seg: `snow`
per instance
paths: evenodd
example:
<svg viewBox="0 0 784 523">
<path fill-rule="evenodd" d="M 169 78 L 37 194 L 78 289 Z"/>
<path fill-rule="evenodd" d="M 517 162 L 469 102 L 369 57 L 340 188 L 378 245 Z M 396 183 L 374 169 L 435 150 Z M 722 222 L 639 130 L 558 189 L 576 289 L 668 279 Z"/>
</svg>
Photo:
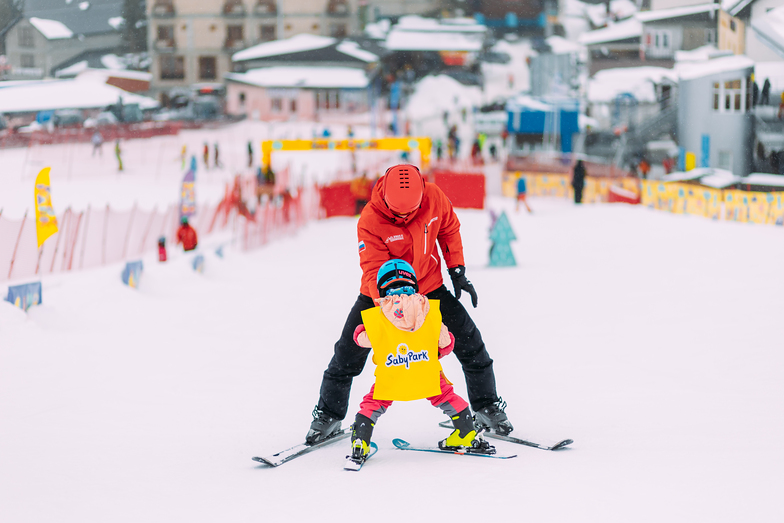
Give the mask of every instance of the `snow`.
<svg viewBox="0 0 784 523">
<path fill-rule="evenodd" d="M 484 34 L 487 30 L 486 26 L 476 23 L 475 19 L 467 18 L 461 18 L 437 20 L 432 18 L 427 18 L 416 15 L 401 16 L 397 23 L 392 30 L 418 32 L 425 31 L 440 32 L 480 33 Z"/>
<path fill-rule="evenodd" d="M 784 6 L 780 6 L 768 11 L 765 15 L 757 19 L 751 20 L 751 27 L 761 41 L 777 53 L 784 59 Z"/>
<path fill-rule="evenodd" d="M 361 48 L 358 43 L 351 41 L 342 41 L 336 48 L 337 51 L 369 63 L 377 62 L 380 58 L 377 55 Z"/>
<path fill-rule="evenodd" d="M 580 36 L 578 42 L 584 45 L 595 45 L 629 39 L 642 37 L 642 23 L 635 18 L 631 18 L 618 22 L 608 26 L 608 27 L 585 33 Z"/>
<path fill-rule="evenodd" d="M 637 7 L 634 2 L 627 0 L 611 0 L 610 5 L 610 13 L 611 19 L 622 20 L 633 16 L 637 11 Z M 584 3 L 584 11 L 585 15 L 594 26 L 601 27 L 608 21 L 606 3 L 590 4 Z"/>
<path fill-rule="evenodd" d="M 742 179 L 743 183 L 754 185 L 762 185 L 780 187 L 784 187 L 784 176 L 772 174 L 760 173 L 752 173 Z"/>
<path fill-rule="evenodd" d="M 31 17 L 29 21 L 43 36 L 49 40 L 65 39 L 73 37 L 73 32 L 65 25 L 61 22 L 54 20 L 43 19 L 35 17 Z"/>
<path fill-rule="evenodd" d="M 262 87 L 290 87 L 313 88 L 366 88 L 369 82 L 366 72 L 361 69 L 342 67 L 279 66 L 253 69 L 243 73 L 228 73 L 224 75 L 225 79 Z"/>
<path fill-rule="evenodd" d="M 182 253 L 164 265 L 147 258 L 139 290 L 128 289 L 119 282 L 120 265 L 43 280 L 44 304 L 24 313 L 0 301 L 0 448 L 4 450 L 0 479 L 0 502 L 7 521 L 155 522 L 172 521 L 336 521 L 350 514 L 371 514 L 377 522 L 441 521 L 450 507 L 434 484 L 454 494 L 473 488 L 469 503 L 481 505 L 498 519 L 514 521 L 691 522 L 779 521 L 784 450 L 759 441 L 779 441 L 784 433 L 781 369 L 784 357 L 774 341 L 780 337 L 780 264 L 784 251 L 779 228 L 720 222 L 623 205 L 572 206 L 565 200 L 528 197 L 536 214 L 514 214 L 512 200 L 490 199 L 491 209 L 506 211 L 519 240 L 512 244 L 519 267 L 502 269 L 487 268 L 489 213 L 459 210 L 468 274 L 480 297 L 476 310 L 463 298 L 493 357 L 497 383 L 518 436 L 547 439 L 574 438 L 572 449 L 555 453 L 495 442 L 501 451 L 519 454 L 510 461 L 398 452 L 390 441 L 399 436 L 414 444 L 431 445 L 449 433 L 435 425 L 444 417 L 426 401 L 398 402 L 379 420 L 373 437 L 380 450 L 358 474 L 341 470 L 349 443 L 340 442 L 272 470 L 255 464 L 250 457 L 275 452 L 303 440 L 323 372 L 359 286 L 355 218 L 339 218 L 313 223 L 296 235 L 249 254 L 227 248 L 224 260 L 205 249 L 206 273 L 194 274 Z M 373 380 L 370 362 L 352 387 L 349 412 L 352 416 Z M 466 394 L 459 363 L 451 355 L 441 361 L 460 395 Z M 313 297 L 330 274 L 328 306 Z M 379 511 L 379 498 L 369 492 L 386 492 L 390 498 Z"/>
<path fill-rule="evenodd" d="M 378 39 L 385 39 L 390 29 L 391 24 L 389 19 L 382 19 L 377 22 L 366 24 L 364 31 L 367 36 L 371 38 Z"/>
<path fill-rule="evenodd" d="M 6 113 L 63 109 L 72 109 L 99 108 L 117 103 L 118 98 L 122 98 L 125 104 L 131 104 L 138 103 L 142 109 L 154 108 L 158 106 L 158 102 L 151 98 L 130 93 L 118 88 L 98 81 L 87 79 L 75 79 L 71 80 L 56 80 L 5 88 L 0 91 L 0 113 Z"/>
<path fill-rule="evenodd" d="M 615 99 L 619 94 L 626 93 L 632 94 L 638 102 L 648 102 L 652 103 L 657 101 L 655 86 L 667 79 L 677 84 L 677 75 L 670 69 L 645 66 L 641 67 L 606 69 L 598 72 L 588 82 L 587 99 L 592 102 L 609 102 Z"/>
<path fill-rule="evenodd" d="M 110 26 L 117 30 L 120 30 L 124 22 L 124 18 L 120 16 L 116 17 L 109 18 L 108 23 Z"/>
<path fill-rule="evenodd" d="M 58 70 L 55 74 L 56 77 L 71 77 L 75 76 L 84 71 L 88 70 L 88 61 L 84 60 L 76 63 L 68 67 Z"/>
<path fill-rule="evenodd" d="M 732 55 L 734 56 L 720 57 L 702 62 L 690 63 L 676 63 L 674 70 L 678 73 L 680 79 L 685 80 L 689 80 L 726 72 L 741 71 L 754 67 L 754 61 L 743 55 Z"/>
<path fill-rule="evenodd" d="M 713 174 L 706 175 L 700 178 L 699 182 L 703 185 L 717 189 L 724 189 L 741 182 L 745 179 L 735 175 L 729 171 L 721 169 L 712 169 Z"/>
<path fill-rule="evenodd" d="M 277 40 L 256 45 L 238 52 L 232 55 L 232 61 L 236 62 L 307 51 L 324 48 L 334 44 L 338 41 L 334 38 L 302 33 L 286 39 Z"/>
<path fill-rule="evenodd" d="M 551 49 L 553 54 L 570 54 L 574 53 L 583 55 L 586 51 L 585 46 L 568 40 L 562 37 L 556 36 L 550 36 L 544 40 Z"/>
<path fill-rule="evenodd" d="M 685 51 L 679 50 L 675 51 L 675 61 L 680 63 L 687 62 L 699 62 L 720 57 L 733 55 L 732 51 L 720 51 L 714 46 L 710 44 L 705 45 L 689 51 Z"/>
<path fill-rule="evenodd" d="M 420 31 L 401 30 L 394 28 L 387 37 L 385 45 L 390 51 L 468 51 L 477 52 L 481 51 L 483 43 L 483 35 L 473 33 Z"/>
<path fill-rule="evenodd" d="M 648 22 L 675 18 L 714 11 L 720 9 L 720 5 L 715 3 L 708 3 L 704 4 L 686 6 L 663 9 L 658 9 L 650 11 L 639 12 L 635 16 L 640 22 Z"/>
</svg>

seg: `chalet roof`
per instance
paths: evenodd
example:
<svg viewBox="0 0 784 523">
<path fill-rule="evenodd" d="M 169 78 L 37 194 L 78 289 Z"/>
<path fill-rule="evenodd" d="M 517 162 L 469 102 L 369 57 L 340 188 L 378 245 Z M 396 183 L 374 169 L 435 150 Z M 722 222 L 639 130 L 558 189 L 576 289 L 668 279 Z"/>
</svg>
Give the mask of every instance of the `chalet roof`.
<svg viewBox="0 0 784 523">
<path fill-rule="evenodd" d="M 784 5 L 773 9 L 757 20 L 751 20 L 751 27 L 760 40 L 782 57 L 784 57 Z"/>
<path fill-rule="evenodd" d="M 36 18 L 55 21 L 63 25 L 75 35 L 88 35 L 118 32 L 117 19 L 122 16 L 123 0 L 73 0 L 69 2 L 62 0 L 26 0 L 24 6 L 24 18 Z"/>
<path fill-rule="evenodd" d="M 260 87 L 277 88 L 330 88 L 335 89 L 366 88 L 370 82 L 365 71 L 360 69 L 347 67 L 301 66 L 276 66 L 253 69 L 243 73 L 228 73 L 223 76 L 226 80 Z"/>
<path fill-rule="evenodd" d="M 348 65 L 363 66 L 367 64 L 379 61 L 379 57 L 383 50 L 378 45 L 363 38 L 339 40 L 335 38 L 306 34 L 301 34 L 290 38 L 260 44 L 238 52 L 232 56 L 232 61 L 236 63 L 274 62 L 317 63 L 321 62 L 344 63 Z"/>
<path fill-rule="evenodd" d="M 579 43 L 586 45 L 596 45 L 600 44 L 641 38 L 642 34 L 642 23 L 635 18 L 631 18 L 609 25 L 608 27 L 584 33 L 578 39 Z"/>
<path fill-rule="evenodd" d="M 678 18 L 700 14 L 719 10 L 721 6 L 715 3 L 708 3 L 704 4 L 664 9 L 659 9 L 651 11 L 640 12 L 635 15 L 635 18 L 643 23 L 648 22 Z"/>
</svg>

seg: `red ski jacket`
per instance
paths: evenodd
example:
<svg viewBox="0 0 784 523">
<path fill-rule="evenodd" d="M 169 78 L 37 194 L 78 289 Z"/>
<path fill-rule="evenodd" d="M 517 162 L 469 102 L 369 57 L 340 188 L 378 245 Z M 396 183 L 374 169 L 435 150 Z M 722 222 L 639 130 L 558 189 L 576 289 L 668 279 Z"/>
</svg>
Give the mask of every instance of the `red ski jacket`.
<svg viewBox="0 0 784 523">
<path fill-rule="evenodd" d="M 420 294 L 426 294 L 443 285 L 440 255 L 436 246 L 436 240 L 441 248 L 441 252 L 448 268 L 464 265 L 462 241 L 459 230 L 460 224 L 446 195 L 434 184 L 426 183 L 420 208 L 404 219 L 393 215 L 383 200 L 383 177 L 374 187 L 370 202 L 363 210 L 358 223 L 358 245 L 360 264 L 363 272 L 360 293 L 375 298 L 380 297 L 376 285 L 377 272 L 381 265 L 390 259 L 402 259 L 411 264 L 417 274 Z"/>
<path fill-rule="evenodd" d="M 189 225 L 182 224 L 179 228 L 177 232 L 177 244 L 182 243 L 184 251 L 190 251 L 196 248 L 197 244 L 197 235 L 195 230 Z"/>
</svg>

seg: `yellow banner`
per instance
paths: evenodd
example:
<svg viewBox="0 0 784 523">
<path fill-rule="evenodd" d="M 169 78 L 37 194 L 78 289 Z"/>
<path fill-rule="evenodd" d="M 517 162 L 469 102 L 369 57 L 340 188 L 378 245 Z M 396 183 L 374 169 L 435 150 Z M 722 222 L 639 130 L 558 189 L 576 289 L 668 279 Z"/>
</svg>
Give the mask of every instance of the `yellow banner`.
<svg viewBox="0 0 784 523">
<path fill-rule="evenodd" d="M 35 201 L 36 227 L 38 246 L 39 249 L 47 239 L 58 231 L 57 219 L 51 201 L 49 172 L 50 174 L 50 167 L 46 167 L 39 172 L 36 179 L 34 191 Z"/>
</svg>

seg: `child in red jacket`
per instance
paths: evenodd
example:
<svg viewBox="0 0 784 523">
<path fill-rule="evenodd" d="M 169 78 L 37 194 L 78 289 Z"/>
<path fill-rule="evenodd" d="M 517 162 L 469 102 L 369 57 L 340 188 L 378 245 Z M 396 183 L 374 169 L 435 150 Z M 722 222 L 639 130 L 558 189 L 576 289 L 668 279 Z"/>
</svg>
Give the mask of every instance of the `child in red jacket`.
<svg viewBox="0 0 784 523">
<path fill-rule="evenodd" d="M 376 381 L 362 401 L 352 431 L 352 460 L 363 462 L 369 453 L 371 436 L 375 423 L 395 400 L 427 399 L 451 418 L 455 429 L 450 436 L 438 443 L 441 448 L 471 447 L 488 444 L 478 440 L 468 403 L 456 393 L 442 371 L 437 360 L 453 352 L 455 338 L 441 321 L 438 301 L 432 301 L 418 292 L 416 275 L 411 265 L 403 260 L 398 259 L 385 262 L 378 271 L 377 284 L 380 298 L 375 301 L 379 306 L 362 312 L 363 322 L 354 331 L 354 340 L 360 347 L 373 348 L 373 361 L 377 364 Z M 429 357 L 433 349 L 437 349 L 437 359 Z"/>
<path fill-rule="evenodd" d="M 197 246 L 197 235 L 195 229 L 189 225 L 187 216 L 183 216 L 181 219 L 181 224 L 177 232 L 177 244 L 182 244 L 184 251 L 193 251 Z"/>
</svg>

